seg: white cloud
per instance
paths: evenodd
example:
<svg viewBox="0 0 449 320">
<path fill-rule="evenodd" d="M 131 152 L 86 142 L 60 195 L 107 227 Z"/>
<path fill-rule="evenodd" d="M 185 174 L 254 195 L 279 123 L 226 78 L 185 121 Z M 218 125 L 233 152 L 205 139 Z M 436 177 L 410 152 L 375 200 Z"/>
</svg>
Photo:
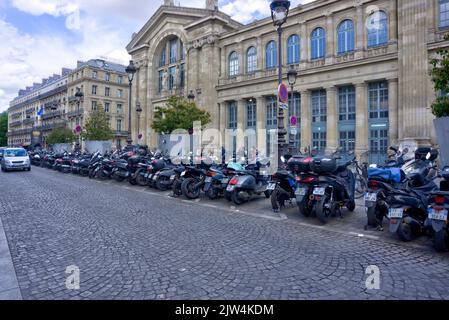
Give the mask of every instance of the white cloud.
<svg viewBox="0 0 449 320">
<path fill-rule="evenodd" d="M 10 5 L 26 13 L 36 16 L 46 14 L 56 17 L 64 17 L 66 21 L 66 28 L 80 41 L 76 42 L 63 36 L 61 30 L 55 30 L 54 34 L 50 33 L 42 34 L 25 34 L 12 25 L 8 23 L 0 16 L 0 41 L 3 45 L 0 51 L 0 64 L 2 68 L 0 76 L 0 111 L 6 109 L 13 98 L 17 95 L 17 91 L 54 73 L 59 73 L 62 67 L 75 67 L 77 60 L 84 60 L 97 57 L 105 57 L 125 64 L 130 59 L 125 49 L 133 32 L 138 31 L 161 4 L 164 0 L 103 0 L 99 1 L 85 0 L 9 0 Z M 251 5 L 248 5 L 248 0 L 220 0 L 220 10 L 230 15 L 235 19 L 243 23 L 251 22 L 256 17 L 269 15 L 269 0 L 251 0 Z M 205 0 L 175 0 L 175 4 L 190 7 L 204 7 Z M 291 6 L 296 6 L 302 0 L 293 0 Z M 0 0 L 0 7 L 6 5 Z M 309 2 L 312 0 L 304 0 L 301 2 Z"/>
</svg>

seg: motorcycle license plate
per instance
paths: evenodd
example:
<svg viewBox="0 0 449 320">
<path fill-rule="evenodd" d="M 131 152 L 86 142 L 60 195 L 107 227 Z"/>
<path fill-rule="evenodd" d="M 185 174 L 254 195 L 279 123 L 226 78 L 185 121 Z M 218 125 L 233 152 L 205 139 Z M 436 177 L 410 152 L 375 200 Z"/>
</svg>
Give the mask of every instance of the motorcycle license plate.
<svg viewBox="0 0 449 320">
<path fill-rule="evenodd" d="M 305 188 L 298 188 L 295 193 L 295 195 L 300 196 L 305 196 L 307 192 L 307 189 Z"/>
<path fill-rule="evenodd" d="M 374 202 L 378 201 L 377 200 L 377 194 L 375 193 L 366 193 L 365 196 L 365 201 Z"/>
<path fill-rule="evenodd" d="M 325 194 L 325 188 L 314 188 L 313 194 L 315 195 L 322 196 Z"/>
<path fill-rule="evenodd" d="M 446 210 L 436 210 L 432 208 L 430 208 L 429 211 L 429 219 L 434 220 L 443 221 L 447 221 L 448 215 L 448 211 Z"/>
<path fill-rule="evenodd" d="M 149 174 L 148 176 L 148 180 L 149 178 L 150 180 L 153 178 L 153 174 Z"/>
<path fill-rule="evenodd" d="M 148 178 L 149 174 L 150 173 L 146 173 L 144 176 L 144 178 Z"/>
<path fill-rule="evenodd" d="M 226 184 L 226 186 L 229 182 L 229 179 L 225 178 L 226 179 L 222 179 L 221 183 L 222 181 L 222 184 Z"/>
<path fill-rule="evenodd" d="M 152 178 L 155 182 L 156 179 L 157 181 L 158 175 L 154 175 Z"/>
<path fill-rule="evenodd" d="M 212 177 L 208 177 L 205 179 L 205 183 L 209 183 L 212 182 Z"/>
<path fill-rule="evenodd" d="M 267 186 L 267 190 L 271 191 L 275 190 L 276 186 L 276 183 L 271 183 Z"/>
<path fill-rule="evenodd" d="M 234 188 L 236 187 L 229 185 L 226 190 L 226 191 L 230 192 L 234 191 Z"/>
<path fill-rule="evenodd" d="M 186 171 L 185 171 L 181 173 L 181 177 L 184 177 L 186 173 Z"/>
<path fill-rule="evenodd" d="M 170 180 L 174 180 L 176 177 L 176 175 L 171 175 L 170 178 Z"/>
<path fill-rule="evenodd" d="M 391 208 L 393 209 L 389 209 L 389 211 L 388 218 L 393 219 L 401 219 L 403 218 L 403 214 L 404 210 L 403 208 Z"/>
</svg>

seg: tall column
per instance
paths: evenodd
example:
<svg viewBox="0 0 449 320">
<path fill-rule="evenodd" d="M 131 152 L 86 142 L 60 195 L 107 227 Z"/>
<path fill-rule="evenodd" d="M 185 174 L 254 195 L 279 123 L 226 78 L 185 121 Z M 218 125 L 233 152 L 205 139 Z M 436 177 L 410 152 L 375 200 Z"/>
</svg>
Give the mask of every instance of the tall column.
<svg viewBox="0 0 449 320">
<path fill-rule="evenodd" d="M 428 32 L 426 23 L 429 5 L 431 1 L 413 0 L 398 0 L 399 23 L 399 27 L 401 35 L 399 55 L 399 65 L 402 66 L 401 71 L 399 85 L 399 89 L 401 93 L 401 101 L 400 106 L 401 110 L 400 133 L 399 139 L 402 141 L 410 139 L 416 141 L 419 145 L 426 146 L 431 144 L 432 127 L 433 127 L 431 118 L 427 109 L 429 100 L 428 96 L 435 94 L 432 92 L 428 92 L 428 84 L 430 80 L 429 71 L 430 66 L 429 61 L 429 54 L 427 46 L 427 42 Z"/>
<path fill-rule="evenodd" d="M 336 103 L 337 98 L 336 97 L 336 93 L 337 91 L 335 86 L 327 88 L 326 94 L 327 100 L 327 152 L 332 153 L 337 149 L 338 145 L 338 115 Z"/>
<path fill-rule="evenodd" d="M 398 144 L 399 133 L 398 128 L 399 117 L 398 110 L 398 79 L 389 79 L 388 82 L 389 89 L 388 92 L 389 102 L 388 100 L 389 106 L 389 130 L 390 144 L 394 145 Z"/>
<path fill-rule="evenodd" d="M 311 98 L 310 91 L 301 91 L 301 117 L 300 121 L 301 129 L 301 146 L 302 150 L 303 150 L 312 146 L 312 138 L 311 115 L 311 109 L 310 100 Z"/>
<path fill-rule="evenodd" d="M 367 88 L 367 83 L 357 83 L 356 86 L 356 152 L 358 156 L 367 151 L 368 149 L 368 135 L 369 131 L 368 118 Z"/>
<path fill-rule="evenodd" d="M 364 20 L 364 14 L 363 5 L 359 3 L 356 7 L 356 15 L 357 19 L 356 26 L 356 33 L 355 31 L 356 39 L 356 51 L 355 55 L 356 59 L 364 58 L 363 57 L 364 41 L 365 29 L 366 31 Z"/>
<path fill-rule="evenodd" d="M 264 58 L 265 54 L 264 47 L 262 40 L 261 36 L 257 37 L 257 70 L 263 70 L 264 68 Z"/>
<path fill-rule="evenodd" d="M 263 97 L 257 97 L 256 100 L 256 110 L 257 132 L 257 148 L 259 151 L 259 155 L 266 154 L 266 134 L 267 136 L 266 127 L 266 111 L 265 98 Z"/>
<path fill-rule="evenodd" d="M 302 21 L 301 23 L 300 21 L 301 29 L 301 39 L 300 37 L 301 45 L 300 50 L 301 50 L 300 54 L 301 62 L 307 63 L 307 62 L 309 59 L 308 51 L 309 35 L 308 36 L 306 21 Z"/>
<path fill-rule="evenodd" d="M 244 133 L 246 126 L 246 101 L 242 99 L 237 101 L 237 151 L 245 147 L 244 140 Z"/>
<path fill-rule="evenodd" d="M 334 20 L 332 15 L 331 13 L 327 16 L 326 21 L 326 63 L 328 64 L 332 64 L 335 54 L 335 40 L 334 40 L 336 32 L 335 31 L 334 24 Z"/>
</svg>

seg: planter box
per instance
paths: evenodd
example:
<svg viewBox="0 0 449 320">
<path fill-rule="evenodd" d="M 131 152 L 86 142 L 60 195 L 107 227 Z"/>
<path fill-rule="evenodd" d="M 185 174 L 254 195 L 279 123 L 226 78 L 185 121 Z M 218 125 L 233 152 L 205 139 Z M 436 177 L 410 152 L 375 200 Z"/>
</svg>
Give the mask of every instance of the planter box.
<svg viewBox="0 0 449 320">
<path fill-rule="evenodd" d="M 443 118 L 438 118 L 433 120 L 439 147 L 441 167 L 449 165 L 449 117 L 441 117 Z"/>
<path fill-rule="evenodd" d="M 112 149 L 112 141 L 85 141 L 85 150 L 90 153 L 94 153 L 98 151 L 100 151 L 100 153 L 105 154 L 106 152 L 110 152 Z"/>
<path fill-rule="evenodd" d="M 60 143 L 62 144 L 56 144 L 52 145 L 53 151 L 56 153 L 61 153 L 68 152 L 68 153 L 72 152 L 72 144 L 66 144 Z"/>
</svg>

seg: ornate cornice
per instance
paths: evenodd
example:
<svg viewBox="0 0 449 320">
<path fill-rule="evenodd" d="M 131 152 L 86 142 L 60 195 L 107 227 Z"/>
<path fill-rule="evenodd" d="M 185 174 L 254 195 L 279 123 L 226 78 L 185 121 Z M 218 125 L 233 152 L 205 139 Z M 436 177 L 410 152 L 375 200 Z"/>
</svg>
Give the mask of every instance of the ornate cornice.
<svg viewBox="0 0 449 320">
<path fill-rule="evenodd" d="M 212 45 L 216 43 L 219 37 L 217 34 L 211 34 L 201 38 L 191 41 L 186 44 L 186 50 L 188 51 L 193 48 L 196 49 L 200 48 L 206 45 Z"/>
</svg>

